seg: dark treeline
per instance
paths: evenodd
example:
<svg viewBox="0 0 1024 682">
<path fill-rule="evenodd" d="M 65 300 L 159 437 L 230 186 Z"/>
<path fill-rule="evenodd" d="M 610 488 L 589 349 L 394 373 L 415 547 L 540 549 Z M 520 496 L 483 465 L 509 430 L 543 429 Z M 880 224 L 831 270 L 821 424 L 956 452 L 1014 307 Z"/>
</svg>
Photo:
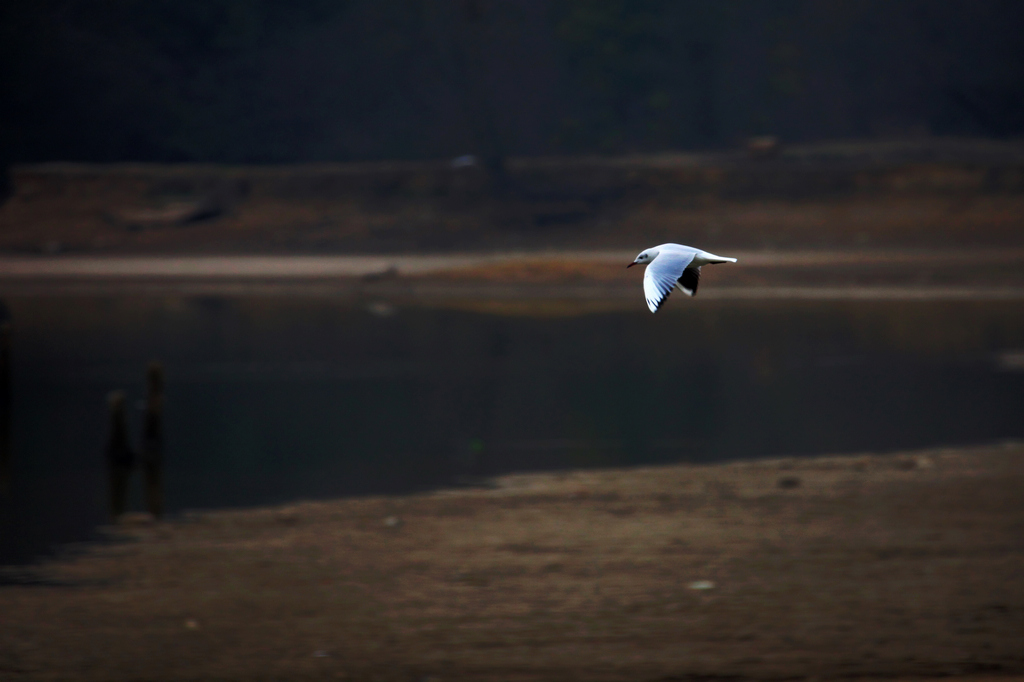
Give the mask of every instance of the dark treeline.
<svg viewBox="0 0 1024 682">
<path fill-rule="evenodd" d="M 933 135 L 1015 136 L 1024 133 L 1024 4 L 1017 0 L 226 0 L 15 0 L 0 7 L 0 163 L 43 160 L 269 162 L 421 158 L 476 154 L 487 160 L 508 156 L 721 148 L 753 135 L 772 134 L 793 142 L 834 138 Z"/>
</svg>

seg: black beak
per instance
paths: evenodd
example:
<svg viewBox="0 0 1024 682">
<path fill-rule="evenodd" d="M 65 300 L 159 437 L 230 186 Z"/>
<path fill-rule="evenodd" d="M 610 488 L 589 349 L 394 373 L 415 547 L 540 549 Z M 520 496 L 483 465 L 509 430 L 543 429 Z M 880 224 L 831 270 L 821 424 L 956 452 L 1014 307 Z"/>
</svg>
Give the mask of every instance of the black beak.
<svg viewBox="0 0 1024 682">
<path fill-rule="evenodd" d="M 631 267 L 637 263 L 635 261 L 627 265 L 627 270 L 630 266 Z"/>
</svg>

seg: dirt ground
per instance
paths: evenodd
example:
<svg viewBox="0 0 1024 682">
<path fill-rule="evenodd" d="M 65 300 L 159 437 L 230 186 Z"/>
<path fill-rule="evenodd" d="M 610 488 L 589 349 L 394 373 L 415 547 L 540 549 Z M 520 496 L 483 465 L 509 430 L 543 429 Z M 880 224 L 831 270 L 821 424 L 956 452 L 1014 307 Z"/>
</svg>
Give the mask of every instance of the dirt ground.
<svg viewBox="0 0 1024 682">
<path fill-rule="evenodd" d="M 112 532 L 119 540 L 21 576 L 26 584 L 0 587 L 0 678 L 7 680 L 253 680 L 290 679 L 413 680 L 703 680 L 969 677 L 1006 680 L 1024 674 L 1024 445 L 987 448 L 670 467 L 503 476 L 478 487 L 407 496 L 312 502 L 276 508 L 195 513 L 163 524 L 133 517 Z"/>
<path fill-rule="evenodd" d="M 751 159 L 728 151 L 701 155 L 654 155 L 614 158 L 510 159 L 506 191 L 496 191 L 481 168 L 459 170 L 444 161 L 424 162 L 242 167 L 138 164 L 17 166 L 12 171 L 13 195 L 0 206 L 0 254 L 23 255 L 430 253 L 465 251 L 616 249 L 671 242 L 703 245 L 711 250 L 915 248 L 1021 248 L 1024 244 L 1024 146 L 1019 141 L 935 140 L 896 150 L 878 141 L 787 149 L 776 159 Z"/>
</svg>

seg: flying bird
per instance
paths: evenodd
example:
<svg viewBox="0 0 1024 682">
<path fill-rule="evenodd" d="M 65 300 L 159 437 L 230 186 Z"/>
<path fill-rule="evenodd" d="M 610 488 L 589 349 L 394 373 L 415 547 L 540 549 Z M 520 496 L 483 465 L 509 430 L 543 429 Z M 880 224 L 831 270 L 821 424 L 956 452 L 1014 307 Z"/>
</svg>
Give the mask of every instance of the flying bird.
<svg viewBox="0 0 1024 682">
<path fill-rule="evenodd" d="M 736 258 L 718 256 L 692 247 L 669 243 L 643 250 L 627 268 L 637 264 L 647 264 L 644 280 L 644 290 L 647 303 L 652 313 L 656 312 L 676 286 L 690 297 L 695 296 L 698 286 L 701 266 L 708 264 L 716 264 L 730 262 L 738 262 Z"/>
</svg>

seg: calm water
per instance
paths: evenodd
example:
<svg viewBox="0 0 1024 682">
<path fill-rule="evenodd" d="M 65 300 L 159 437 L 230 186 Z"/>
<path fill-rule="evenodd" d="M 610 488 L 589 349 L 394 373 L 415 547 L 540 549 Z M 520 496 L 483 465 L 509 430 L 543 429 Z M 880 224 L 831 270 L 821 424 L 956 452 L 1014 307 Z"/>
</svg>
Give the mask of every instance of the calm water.
<svg viewBox="0 0 1024 682">
<path fill-rule="evenodd" d="M 0 564 L 27 561 L 58 543 L 88 539 L 106 519 L 105 439 L 107 391 L 123 387 L 134 404 L 143 398 L 145 364 L 159 358 L 167 367 L 166 491 L 169 510 L 275 503 L 297 499 L 422 490 L 499 472 L 865 451 L 981 443 L 1024 437 L 1023 317 L 1021 303 L 682 301 L 654 317 L 643 309 L 572 316 L 572 306 L 515 314 L 303 298 L 78 297 L 9 299 L 15 325 L 12 490 L 0 503 Z M 131 410 L 133 436 L 138 440 L 141 412 Z"/>
</svg>

